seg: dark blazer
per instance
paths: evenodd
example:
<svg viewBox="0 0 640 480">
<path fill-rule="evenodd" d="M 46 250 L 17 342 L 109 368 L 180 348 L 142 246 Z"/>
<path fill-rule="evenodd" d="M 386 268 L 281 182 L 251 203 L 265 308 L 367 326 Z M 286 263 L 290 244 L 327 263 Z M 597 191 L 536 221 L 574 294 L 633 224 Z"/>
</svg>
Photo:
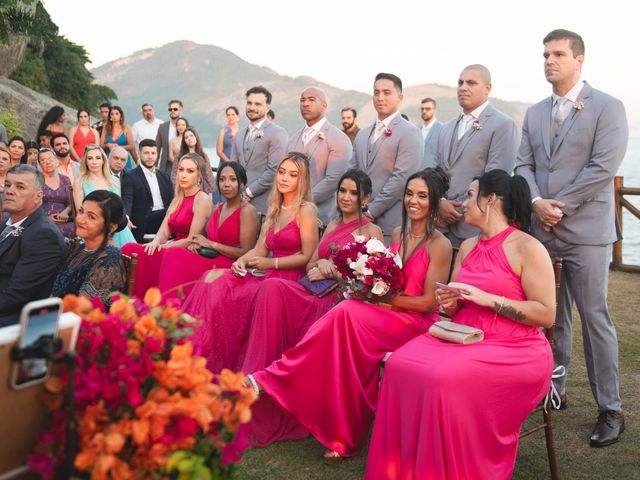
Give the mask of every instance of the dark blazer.
<svg viewBox="0 0 640 480">
<path fill-rule="evenodd" d="M 147 220 L 152 211 L 153 204 L 153 200 L 150 188 L 144 173 L 142 170 L 143 166 L 139 166 L 127 172 L 121 180 L 121 187 L 122 197 L 126 212 L 132 222 L 136 227 L 132 231 L 137 241 L 141 243 L 146 230 Z M 161 195 L 165 209 L 168 207 L 174 195 L 173 187 L 169 175 L 156 168 L 156 173 Z"/>
<path fill-rule="evenodd" d="M 156 141 L 159 158 L 157 166 L 162 171 L 169 174 L 171 172 L 172 164 L 168 159 L 169 151 L 169 131 L 170 121 L 166 121 L 159 125 L 155 141 Z"/>
<path fill-rule="evenodd" d="M 48 217 L 40 207 L 22 223 L 22 233 L 18 236 L 9 236 L 0 242 L 0 326 L 16 323 L 18 319 L 17 315 L 25 304 L 31 301 L 46 298 L 51 294 L 52 286 L 64 257 L 65 247 L 64 239 L 59 229 Z M 0 232 L 5 228 L 6 221 L 1 221 L 0 226 Z"/>
</svg>

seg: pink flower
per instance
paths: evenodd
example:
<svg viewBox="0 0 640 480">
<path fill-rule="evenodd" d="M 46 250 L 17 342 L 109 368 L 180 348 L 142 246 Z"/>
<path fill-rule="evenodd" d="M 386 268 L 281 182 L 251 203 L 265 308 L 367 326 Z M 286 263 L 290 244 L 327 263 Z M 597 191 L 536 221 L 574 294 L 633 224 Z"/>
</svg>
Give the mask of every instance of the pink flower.
<svg viewBox="0 0 640 480">
<path fill-rule="evenodd" d="M 480 119 L 475 119 L 472 124 L 472 128 L 476 131 L 478 131 L 482 129 L 482 126 L 479 120 Z"/>
<path fill-rule="evenodd" d="M 392 131 L 388 126 L 386 129 L 385 127 L 384 133 L 386 137 L 390 137 L 392 135 Z"/>
</svg>

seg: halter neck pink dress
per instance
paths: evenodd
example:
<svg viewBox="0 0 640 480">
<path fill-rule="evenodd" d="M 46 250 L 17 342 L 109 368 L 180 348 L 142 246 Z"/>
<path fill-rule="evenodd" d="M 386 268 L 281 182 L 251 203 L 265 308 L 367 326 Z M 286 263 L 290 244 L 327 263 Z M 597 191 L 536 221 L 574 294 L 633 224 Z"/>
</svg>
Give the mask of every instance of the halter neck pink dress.
<svg viewBox="0 0 640 480">
<path fill-rule="evenodd" d="M 253 372 L 266 367 L 280 357 L 284 351 L 296 345 L 314 322 L 328 312 L 337 301 L 337 289 L 323 297 L 316 297 L 298 282 L 279 278 L 270 278 L 264 282 L 256 298 L 247 351 L 242 368 L 243 372 Z M 300 439 L 308 436 L 308 432 L 273 403 L 270 398 L 265 396 L 252 406 L 253 426 L 249 442 L 254 446 L 265 446 L 275 441 Z M 329 259 L 334 249 L 339 248 L 354 239 L 352 234 L 359 226 L 359 219 L 348 223 L 341 223 L 332 231 L 324 235 L 318 246 L 318 258 Z M 364 218 L 361 225 L 366 225 L 370 221 Z"/>
<path fill-rule="evenodd" d="M 208 258 L 180 247 L 171 247 L 164 252 L 160 269 L 162 273 L 159 280 L 159 287 L 163 295 L 163 300 L 178 298 L 181 291 L 183 299 L 187 297 L 202 274 L 211 269 L 219 268 L 226 269 L 236 260 L 221 254 L 214 258 Z M 207 224 L 205 234 L 208 239 L 231 247 L 240 247 L 240 220 L 241 206 L 235 210 L 220 224 L 220 220 L 223 204 L 220 204 L 215 210 Z"/>
<path fill-rule="evenodd" d="M 148 255 L 144 249 L 144 245 L 136 243 L 127 243 L 121 248 L 122 253 L 129 256 L 134 253 L 138 253 L 138 263 L 134 293 L 135 296 L 142 299 L 147 290 L 152 287 L 159 287 L 160 269 L 166 249 L 156 250 L 153 255 Z M 186 238 L 189 233 L 193 219 L 193 206 L 195 198 L 198 192 L 190 196 L 185 196 L 181 203 L 171 214 L 168 220 L 169 230 L 173 236 L 173 240 L 180 240 Z"/>
<path fill-rule="evenodd" d="M 438 317 L 437 312 L 421 313 L 406 311 L 397 311 L 356 300 L 344 300 L 313 324 L 299 343 L 266 369 L 254 373 L 255 380 L 279 406 L 308 430 L 326 447 L 345 456 L 357 455 L 369 431 L 377 403 L 380 363 L 386 353 L 395 350 L 413 338 L 425 332 Z M 404 295 L 417 296 L 422 294 L 429 263 L 428 250 L 424 247 L 417 250 L 406 263 L 403 270 L 405 281 Z"/>
<path fill-rule="evenodd" d="M 254 277 L 249 273 L 244 277 L 236 277 L 229 269 L 218 279 L 211 283 L 204 283 L 204 275 L 185 300 L 182 310 L 202 320 L 202 324 L 194 333 L 191 338 L 194 344 L 194 353 L 207 358 L 207 367 L 214 372 L 219 372 L 223 367 L 240 372 L 246 351 L 255 298 L 265 280 L 269 278 L 282 278 L 298 281 L 305 273 L 304 268 L 294 270 L 269 270 L 264 277 Z M 301 252 L 301 240 L 299 227 L 294 219 L 276 233 L 271 226 L 266 237 L 266 244 L 274 258 L 286 257 Z"/>
<path fill-rule="evenodd" d="M 448 343 L 425 334 L 412 340 L 392 354 L 385 367 L 372 441 L 370 445 L 366 475 L 366 479 L 468 479 L 472 478 L 509 479 L 515 463 L 520 429 L 526 417 L 549 390 L 553 363 L 550 347 L 540 328 L 527 326 L 497 314 L 493 311 L 467 301 L 453 318 L 455 322 L 481 328 L 486 336 L 482 342 L 466 345 Z M 516 228 L 510 227 L 489 239 L 480 239 L 464 259 L 456 281 L 473 285 L 485 291 L 517 300 L 525 300 L 520 278 L 512 271 L 502 246 L 503 242 Z"/>
</svg>

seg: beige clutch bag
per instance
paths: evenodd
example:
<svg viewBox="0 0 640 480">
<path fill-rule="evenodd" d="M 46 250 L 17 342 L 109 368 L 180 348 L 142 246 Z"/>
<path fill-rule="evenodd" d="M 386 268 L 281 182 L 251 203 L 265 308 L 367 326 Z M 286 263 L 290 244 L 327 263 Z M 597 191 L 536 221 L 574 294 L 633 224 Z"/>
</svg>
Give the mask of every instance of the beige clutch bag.
<svg viewBox="0 0 640 480">
<path fill-rule="evenodd" d="M 441 320 L 433 324 L 428 331 L 431 336 L 453 343 L 460 344 L 468 344 L 480 342 L 484 339 L 484 334 L 482 330 L 465 325 L 459 324 L 449 321 Z"/>
</svg>

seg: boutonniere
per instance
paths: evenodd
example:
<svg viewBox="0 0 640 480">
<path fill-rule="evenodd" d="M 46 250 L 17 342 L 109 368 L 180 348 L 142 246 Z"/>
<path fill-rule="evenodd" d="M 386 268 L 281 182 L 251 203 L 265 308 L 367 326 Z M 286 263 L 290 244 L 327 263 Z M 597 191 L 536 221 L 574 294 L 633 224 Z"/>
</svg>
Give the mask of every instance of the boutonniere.
<svg viewBox="0 0 640 480">
<path fill-rule="evenodd" d="M 261 130 L 257 130 L 255 136 L 256 139 L 259 139 L 264 137 L 264 132 Z"/>
<path fill-rule="evenodd" d="M 578 111 L 579 111 L 583 110 L 585 106 L 583 101 L 578 101 L 574 104 L 574 108 Z"/>
<path fill-rule="evenodd" d="M 10 233 L 10 236 L 16 237 L 20 237 L 22 234 L 24 230 L 25 229 L 21 226 L 17 226 L 19 227 L 12 227 L 12 229 Z"/>
<path fill-rule="evenodd" d="M 480 119 L 475 119 L 472 124 L 472 128 L 476 131 L 478 131 L 482 129 L 482 126 L 479 120 Z"/>
<path fill-rule="evenodd" d="M 325 138 L 325 136 L 323 132 L 319 132 L 318 131 L 317 136 L 320 140 L 324 140 Z"/>
<path fill-rule="evenodd" d="M 388 126 L 386 129 L 385 127 L 384 133 L 386 137 L 390 137 L 392 135 L 392 131 Z"/>
</svg>

